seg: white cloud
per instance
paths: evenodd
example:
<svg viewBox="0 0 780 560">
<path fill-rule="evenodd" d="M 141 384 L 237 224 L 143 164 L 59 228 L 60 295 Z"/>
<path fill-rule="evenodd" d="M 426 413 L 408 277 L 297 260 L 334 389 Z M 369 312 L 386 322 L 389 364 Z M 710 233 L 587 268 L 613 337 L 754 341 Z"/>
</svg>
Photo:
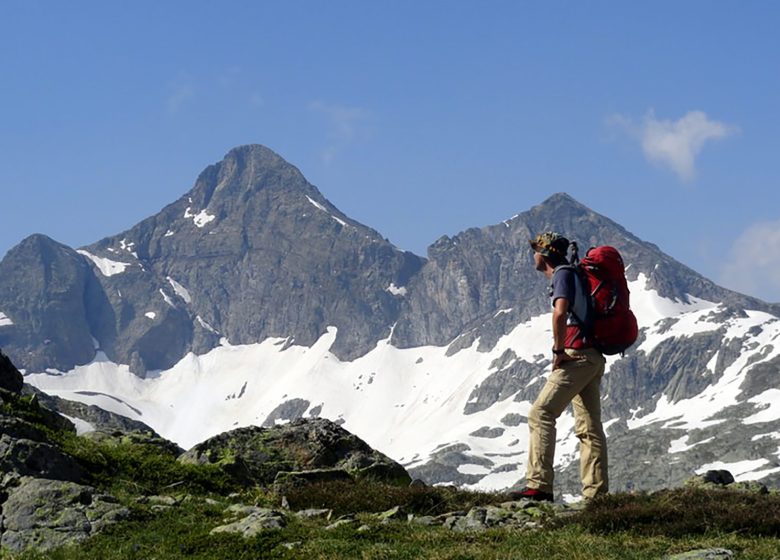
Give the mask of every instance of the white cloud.
<svg viewBox="0 0 780 560">
<path fill-rule="evenodd" d="M 703 111 L 690 111 L 676 121 L 657 119 L 653 110 L 649 110 L 640 123 L 635 123 L 631 118 L 621 115 L 614 115 L 607 121 L 612 125 L 621 128 L 639 141 L 645 156 L 650 162 L 669 168 L 684 182 L 692 181 L 696 174 L 695 161 L 707 141 L 721 139 L 738 131 L 737 127 L 710 119 Z"/>
<path fill-rule="evenodd" d="M 736 239 L 731 248 L 728 258 L 721 267 L 720 283 L 729 288 L 772 302 L 780 302 L 780 220 L 757 223 L 749 227 Z"/>
<path fill-rule="evenodd" d="M 351 107 L 329 104 L 319 101 L 315 101 L 309 104 L 309 109 L 326 116 L 330 124 L 329 141 L 327 146 L 323 149 L 322 156 L 324 163 L 329 164 L 338 153 L 365 133 L 363 126 L 369 114 L 366 110 L 359 107 Z"/>
</svg>

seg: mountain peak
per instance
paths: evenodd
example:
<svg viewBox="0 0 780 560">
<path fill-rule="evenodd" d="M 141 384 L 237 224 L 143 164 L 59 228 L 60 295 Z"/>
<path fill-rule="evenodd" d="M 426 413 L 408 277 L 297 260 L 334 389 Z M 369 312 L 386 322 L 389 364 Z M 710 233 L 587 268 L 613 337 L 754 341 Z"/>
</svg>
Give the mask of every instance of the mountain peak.
<svg viewBox="0 0 780 560">
<path fill-rule="evenodd" d="M 235 147 L 228 152 L 222 160 L 233 160 L 246 163 L 250 162 L 254 164 L 273 167 L 278 166 L 289 166 L 291 165 L 278 154 L 269 148 L 259 144 L 248 144 Z"/>
<path fill-rule="evenodd" d="M 200 174 L 193 189 L 188 195 L 204 208 L 213 198 L 234 197 L 251 192 L 255 192 L 270 187 L 281 187 L 287 189 L 303 189 L 307 191 L 311 188 L 301 172 L 275 152 L 262 145 L 250 144 L 231 149 L 220 162 L 209 166 Z"/>
<path fill-rule="evenodd" d="M 592 210 L 565 192 L 558 192 L 549 197 L 536 207 L 548 210 L 550 209 L 555 210 L 564 209 L 569 212 L 573 210 L 581 212 L 592 212 Z"/>
</svg>

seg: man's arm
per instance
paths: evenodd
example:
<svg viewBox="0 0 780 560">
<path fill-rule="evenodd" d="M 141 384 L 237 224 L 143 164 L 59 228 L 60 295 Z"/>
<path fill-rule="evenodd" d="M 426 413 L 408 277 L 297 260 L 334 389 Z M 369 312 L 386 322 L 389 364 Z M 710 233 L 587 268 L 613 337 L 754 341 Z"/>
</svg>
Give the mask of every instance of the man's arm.
<svg viewBox="0 0 780 560">
<path fill-rule="evenodd" d="M 554 301 L 552 323 L 554 342 L 553 349 L 558 350 L 563 349 L 565 341 L 567 324 L 567 314 L 569 306 L 569 302 L 566 298 L 560 297 Z"/>
<path fill-rule="evenodd" d="M 555 298 L 553 309 L 552 325 L 554 341 L 553 350 L 559 350 L 564 349 L 567 327 L 567 315 L 569 307 L 569 300 L 563 297 Z M 553 355 L 553 369 L 559 367 L 561 363 L 572 360 L 572 358 L 564 353 Z"/>
</svg>

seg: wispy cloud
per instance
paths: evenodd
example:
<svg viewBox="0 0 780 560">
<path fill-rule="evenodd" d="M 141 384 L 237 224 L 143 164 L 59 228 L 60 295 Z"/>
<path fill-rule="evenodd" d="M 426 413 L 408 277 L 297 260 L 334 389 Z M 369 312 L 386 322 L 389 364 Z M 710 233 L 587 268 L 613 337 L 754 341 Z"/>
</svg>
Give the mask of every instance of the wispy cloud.
<svg viewBox="0 0 780 560">
<path fill-rule="evenodd" d="M 323 150 L 321 155 L 324 163 L 330 164 L 337 154 L 366 133 L 365 122 L 370 115 L 365 109 L 358 107 L 351 107 L 325 103 L 321 101 L 314 101 L 309 104 L 309 109 L 325 116 L 329 123 L 330 130 L 328 136 L 328 144 Z"/>
<path fill-rule="evenodd" d="M 195 97 L 195 89 L 189 76 L 182 73 L 169 83 L 168 88 L 168 94 L 166 100 L 166 106 L 169 113 L 178 113 L 189 101 Z"/>
<path fill-rule="evenodd" d="M 734 242 L 729 252 L 728 258 L 722 266 L 719 282 L 726 287 L 773 302 L 780 302 L 780 220 L 757 223 L 746 229 Z"/>
<path fill-rule="evenodd" d="M 648 161 L 671 169 L 684 182 L 691 182 L 696 176 L 696 158 L 708 141 L 724 138 L 738 131 L 737 127 L 709 119 L 705 112 L 699 111 L 690 111 L 677 121 L 657 119 L 652 109 L 638 122 L 623 115 L 613 115 L 608 120 L 608 124 L 621 130 L 638 140 L 645 156 Z"/>
</svg>

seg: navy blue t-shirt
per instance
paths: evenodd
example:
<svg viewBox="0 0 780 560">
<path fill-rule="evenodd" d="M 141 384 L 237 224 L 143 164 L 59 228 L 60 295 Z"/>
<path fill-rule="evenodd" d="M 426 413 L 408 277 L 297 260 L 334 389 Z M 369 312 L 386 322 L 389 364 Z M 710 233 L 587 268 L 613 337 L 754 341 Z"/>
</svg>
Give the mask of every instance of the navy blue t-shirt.
<svg viewBox="0 0 780 560">
<path fill-rule="evenodd" d="M 558 298 L 566 298 L 569 304 L 569 309 L 564 347 L 575 349 L 589 348 L 591 344 L 586 340 L 583 332 L 572 313 L 579 310 L 583 320 L 585 314 L 586 304 L 579 279 L 572 268 L 564 267 L 555 270 L 553 276 L 551 290 L 551 299 L 553 306 Z"/>
</svg>

